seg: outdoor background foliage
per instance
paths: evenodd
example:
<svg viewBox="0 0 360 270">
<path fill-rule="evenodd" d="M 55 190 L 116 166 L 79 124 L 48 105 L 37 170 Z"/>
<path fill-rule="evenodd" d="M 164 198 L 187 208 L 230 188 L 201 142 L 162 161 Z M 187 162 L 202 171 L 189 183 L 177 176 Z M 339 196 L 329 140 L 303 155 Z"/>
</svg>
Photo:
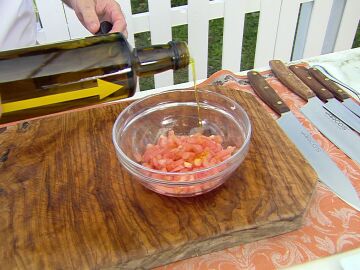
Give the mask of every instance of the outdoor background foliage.
<svg viewBox="0 0 360 270">
<path fill-rule="evenodd" d="M 255 54 L 257 31 L 259 19 L 259 12 L 250 13 L 245 15 L 245 22 L 243 42 L 241 70 L 248 70 L 253 68 Z M 209 44 L 208 67 L 208 76 L 221 69 L 222 41 L 223 26 L 224 20 L 221 19 L 210 20 L 209 27 Z M 173 40 L 187 41 L 187 25 L 183 25 L 181 26 L 173 27 L 172 32 Z M 140 13 L 148 11 L 148 7 L 147 0 L 131 0 L 132 10 L 133 13 Z M 142 33 L 136 34 L 135 41 L 137 47 L 151 45 L 150 31 Z M 188 81 L 188 69 L 184 69 L 174 72 L 174 80 L 176 84 Z M 151 89 L 155 87 L 153 78 L 141 78 L 140 81 L 141 90 Z M 359 24 L 357 33 L 353 44 L 353 48 L 360 47 L 360 24 Z M 187 0 L 171 0 L 172 7 L 179 6 L 187 4 Z"/>
</svg>

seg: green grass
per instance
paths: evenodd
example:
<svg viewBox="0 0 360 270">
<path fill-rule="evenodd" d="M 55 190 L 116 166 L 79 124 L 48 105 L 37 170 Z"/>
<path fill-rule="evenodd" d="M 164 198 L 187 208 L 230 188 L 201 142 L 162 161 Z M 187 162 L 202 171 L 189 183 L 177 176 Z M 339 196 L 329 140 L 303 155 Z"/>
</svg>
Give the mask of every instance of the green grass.
<svg viewBox="0 0 360 270">
<path fill-rule="evenodd" d="M 145 32 L 141 33 L 135 34 L 135 46 L 138 47 L 146 47 L 151 45 L 151 43 L 150 32 Z M 142 90 L 147 90 L 155 88 L 154 79 L 153 75 L 152 77 L 140 77 L 139 82 L 141 91 Z"/>
<path fill-rule="evenodd" d="M 172 28 L 172 36 L 174 41 L 186 41 L 188 38 L 188 26 L 186 25 L 180 25 L 182 26 L 177 26 Z M 189 68 L 184 68 L 174 71 L 174 83 L 177 84 L 187 82 L 189 79 L 188 72 Z"/>
<path fill-rule="evenodd" d="M 352 48 L 356 48 L 360 47 L 360 24 L 359 22 L 355 38 L 353 44 Z"/>
<path fill-rule="evenodd" d="M 253 68 L 254 66 L 255 51 L 256 47 L 257 33 L 260 12 L 255 12 L 253 13 L 249 13 L 245 15 L 244 31 L 243 38 L 242 57 L 240 70 L 248 70 Z"/>
<path fill-rule="evenodd" d="M 208 76 L 221 69 L 222 53 L 222 45 L 224 21 L 223 19 L 216 19 L 209 22 L 209 43 L 208 47 L 209 51 L 208 60 Z M 254 12 L 256 13 L 247 14 L 245 20 L 244 42 L 243 42 L 241 70 L 251 69 L 253 67 L 255 51 L 257 30 L 259 16 L 259 12 Z M 173 40 L 188 41 L 188 36 L 187 34 L 188 30 L 187 25 L 172 27 L 172 32 Z M 138 47 L 151 45 L 150 32 L 135 34 L 135 45 Z M 131 0 L 132 8 L 132 13 L 140 13 L 148 11 L 148 7 L 147 0 Z M 183 83 L 188 81 L 188 67 L 174 72 L 174 80 L 175 84 Z M 145 90 L 155 88 L 154 80 L 151 76 L 150 78 L 140 78 L 140 86 L 141 90 Z M 187 0 L 171 0 L 171 6 L 173 7 L 187 4 Z"/>
<path fill-rule="evenodd" d="M 216 19 L 214 20 L 210 20 L 209 22 L 209 26 L 208 49 L 208 76 L 212 75 L 212 74 L 221 69 L 222 55 L 223 34 L 224 20 L 225 19 Z"/>
<path fill-rule="evenodd" d="M 242 53 L 242 60 L 240 70 L 248 70 L 253 68 L 254 62 L 256 43 L 257 33 L 259 18 L 259 12 L 246 14 L 245 19 Z M 216 19 L 209 22 L 208 69 L 208 76 L 221 69 L 223 28 L 224 20 L 222 19 Z M 173 27 L 172 32 L 173 40 L 178 40 L 187 41 L 187 25 L 183 25 L 181 26 Z M 148 11 L 148 7 L 147 0 L 131 0 L 132 8 L 133 13 L 139 13 Z M 150 33 L 148 32 L 136 34 L 135 39 L 136 46 L 147 46 L 151 44 Z M 188 81 L 188 69 L 186 68 L 174 72 L 174 82 L 176 84 Z M 151 89 L 154 88 L 154 78 L 140 78 L 140 86 L 141 90 Z M 359 24 L 356 36 L 353 44 L 353 48 L 360 47 L 360 24 Z M 172 7 L 177 6 L 186 5 L 188 0 L 172 0 L 171 3 Z"/>
</svg>

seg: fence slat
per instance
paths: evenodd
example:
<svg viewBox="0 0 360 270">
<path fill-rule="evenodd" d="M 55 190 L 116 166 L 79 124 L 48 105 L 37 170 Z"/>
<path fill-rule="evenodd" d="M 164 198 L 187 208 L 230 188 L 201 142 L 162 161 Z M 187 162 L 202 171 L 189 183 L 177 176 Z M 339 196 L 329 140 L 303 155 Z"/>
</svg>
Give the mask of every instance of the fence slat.
<svg viewBox="0 0 360 270">
<path fill-rule="evenodd" d="M 149 10 L 149 17 L 151 40 L 151 44 L 161 44 L 169 42 L 172 38 L 171 21 L 170 12 L 171 8 L 171 4 L 170 0 L 148 0 Z M 170 85 L 174 83 L 173 76 L 173 71 L 170 70 L 154 76 L 155 78 L 155 87 L 157 88 Z"/>
<path fill-rule="evenodd" d="M 134 47 L 135 47 L 134 31 L 134 27 L 132 11 L 131 4 L 130 0 L 117 0 L 117 1 L 120 5 L 123 13 L 125 17 L 127 25 L 128 38 L 127 39 L 131 46 Z"/>
<path fill-rule="evenodd" d="M 330 17 L 333 0 L 314 0 L 314 5 L 312 11 L 305 47 L 303 57 L 305 58 L 322 54 L 322 49 L 325 38 L 327 26 L 329 21 L 329 17 Z"/>
<path fill-rule="evenodd" d="M 130 44 L 134 49 L 135 47 L 135 39 L 134 22 L 134 18 L 132 12 L 131 1 L 129 0 L 117 0 L 117 1 L 120 5 L 123 13 L 125 17 L 127 25 L 128 38 L 127 39 Z M 139 80 L 138 78 L 136 86 L 136 91 L 138 92 L 140 91 Z"/>
<path fill-rule="evenodd" d="M 359 14 L 360 6 L 360 0 L 347 0 L 340 25 L 337 37 L 334 48 L 334 51 L 339 51 L 343 50 L 350 49 L 352 46 L 357 29 L 358 24 L 360 19 L 360 12 Z"/>
<path fill-rule="evenodd" d="M 82 24 L 77 17 L 73 9 L 70 8 L 64 4 L 64 9 L 66 16 L 69 29 L 70 37 L 71 39 L 84 38 L 82 37 L 92 36 L 92 32 L 91 34 Z"/>
<path fill-rule="evenodd" d="M 235 72 L 240 70 L 244 25 L 244 17 L 246 13 L 260 11 L 260 16 L 256 48 L 254 66 L 259 67 L 267 66 L 270 59 L 279 58 L 288 62 L 293 52 L 293 60 L 318 55 L 329 52 L 343 50 L 351 48 L 360 18 L 360 0 L 213 0 L 189 0 L 187 5 L 171 8 L 170 0 L 148 0 L 150 11 L 138 14 L 132 14 L 131 5 L 131 0 L 116 0 L 121 6 L 126 18 L 128 27 L 128 40 L 134 48 L 134 34 L 147 31 L 151 32 L 152 44 L 165 43 L 171 40 L 171 27 L 188 24 L 188 42 L 191 55 L 196 59 L 196 64 L 198 79 L 203 79 L 207 78 L 209 20 L 224 18 L 222 68 L 231 70 Z M 53 42 L 92 35 L 82 25 L 77 18 L 73 10 L 65 6 L 58 0 L 36 0 L 43 27 L 38 35 L 40 42 Z M 160 87 L 174 83 L 172 72 L 155 77 L 155 86 Z M 295 33 L 300 3 L 304 3 L 300 14 L 296 38 Z M 336 21 L 330 16 L 336 13 L 337 17 Z M 341 11 L 337 6 L 342 1 Z M 191 72 L 188 80 L 192 80 Z"/>
<path fill-rule="evenodd" d="M 171 16 L 172 26 L 176 26 L 183 25 L 188 23 L 188 5 L 173 7 L 171 10 Z M 224 0 L 215 0 L 208 3 L 208 12 L 206 15 L 209 20 L 216 19 L 224 17 Z M 149 26 L 149 12 L 145 12 L 133 15 L 134 31 L 136 33 L 142 32 L 149 31 L 150 27 Z M 245 13 L 255 12 L 260 10 L 260 0 L 247 0 L 242 8 L 243 8 Z"/>
<path fill-rule="evenodd" d="M 347 0 L 335 0 L 332 7 L 329 22 L 327 26 L 327 29 L 324 42 L 322 49 L 322 54 L 333 52 L 335 44 L 336 38 L 338 34 L 339 29 L 342 17 Z"/>
<path fill-rule="evenodd" d="M 268 66 L 269 60 L 273 59 L 275 48 L 278 25 L 282 0 L 262 0 L 260 6 L 260 16 L 258 30 L 256 48 L 255 56 L 254 67 L 259 67 Z"/>
<path fill-rule="evenodd" d="M 208 50 L 208 41 L 209 23 L 207 13 L 208 15 L 209 4 L 209 0 L 188 0 L 188 39 L 189 49 L 192 56 L 196 61 L 197 79 L 205 79 L 207 76 Z M 192 80 L 193 77 L 189 69 L 189 80 Z"/>
<path fill-rule="evenodd" d="M 303 58 L 304 49 L 306 44 L 306 42 L 311 16 L 313 6 L 313 2 L 311 1 L 312 2 L 303 3 L 300 10 L 300 15 L 298 21 L 298 27 L 296 35 L 294 42 L 294 48 L 292 58 L 291 60 L 297 60 Z"/>
<path fill-rule="evenodd" d="M 243 35 L 245 15 L 244 9 L 246 0 L 225 0 L 224 23 L 223 43 L 222 58 L 222 68 L 225 69 L 231 70 L 234 72 L 240 71 L 242 48 Z"/>
<path fill-rule="evenodd" d="M 59 41 L 68 40 L 70 36 L 69 35 L 66 18 L 63 9 L 62 2 L 57 0 L 36 0 L 36 2 L 42 24 L 43 28 L 43 40 L 47 43 L 55 42 Z"/>
<path fill-rule="evenodd" d="M 289 1 L 283 1 L 282 3 L 279 20 L 279 25 L 278 29 L 275 49 L 274 58 L 276 59 L 280 59 L 286 62 L 290 60 L 292 52 L 297 23 L 298 13 L 299 15 L 300 2 L 297 0 L 293 0 Z"/>
</svg>

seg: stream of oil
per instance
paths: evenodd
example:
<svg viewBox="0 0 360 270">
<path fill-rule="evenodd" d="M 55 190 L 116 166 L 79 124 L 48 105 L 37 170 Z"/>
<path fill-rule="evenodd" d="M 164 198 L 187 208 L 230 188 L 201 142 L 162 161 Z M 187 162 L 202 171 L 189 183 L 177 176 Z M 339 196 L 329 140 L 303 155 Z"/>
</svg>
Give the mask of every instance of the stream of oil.
<svg viewBox="0 0 360 270">
<path fill-rule="evenodd" d="M 198 91 L 196 84 L 197 78 L 196 73 L 195 62 L 194 58 L 190 58 L 190 65 L 192 72 L 193 79 L 194 85 L 195 97 L 197 104 L 198 123 L 200 130 L 202 127 L 202 122 L 200 112 L 200 105 Z"/>
</svg>

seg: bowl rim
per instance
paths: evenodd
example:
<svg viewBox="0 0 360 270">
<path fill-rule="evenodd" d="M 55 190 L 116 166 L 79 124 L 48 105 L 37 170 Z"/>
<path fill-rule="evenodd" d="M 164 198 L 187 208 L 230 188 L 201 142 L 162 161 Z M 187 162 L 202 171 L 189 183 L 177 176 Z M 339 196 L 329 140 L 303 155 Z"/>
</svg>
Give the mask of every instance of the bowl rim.
<svg viewBox="0 0 360 270">
<path fill-rule="evenodd" d="M 113 125 L 112 132 L 112 138 L 113 144 L 118 152 L 125 162 L 138 169 L 143 170 L 147 172 L 159 174 L 166 176 L 181 176 L 190 175 L 207 172 L 212 170 L 225 164 L 230 161 L 237 159 L 250 142 L 252 131 L 252 125 L 249 116 L 240 104 L 228 97 L 222 94 L 213 91 L 201 89 L 197 90 L 199 94 L 200 93 L 204 93 L 217 96 L 219 98 L 225 99 L 240 110 L 244 115 L 249 127 L 243 143 L 240 148 L 237 149 L 236 153 L 231 156 L 225 160 L 212 166 L 198 170 L 187 172 L 165 172 L 145 167 L 129 158 L 121 149 L 116 139 L 116 127 L 118 123 L 125 113 L 133 107 L 145 100 L 151 99 L 158 96 L 175 92 L 190 92 L 194 93 L 196 91 L 193 89 L 180 89 L 176 90 L 169 90 L 163 91 L 159 93 L 155 93 L 139 99 L 135 101 L 121 111 Z M 152 182 L 165 185 L 174 184 L 182 185 L 186 183 L 187 184 L 194 184 L 206 182 L 202 180 L 209 177 L 205 177 L 200 179 L 189 181 L 176 181 L 162 180 L 154 178 Z M 145 175 L 147 179 L 151 177 Z M 219 172 L 226 171 L 227 170 L 223 170 Z M 148 179 L 146 182 L 150 182 Z"/>
</svg>

